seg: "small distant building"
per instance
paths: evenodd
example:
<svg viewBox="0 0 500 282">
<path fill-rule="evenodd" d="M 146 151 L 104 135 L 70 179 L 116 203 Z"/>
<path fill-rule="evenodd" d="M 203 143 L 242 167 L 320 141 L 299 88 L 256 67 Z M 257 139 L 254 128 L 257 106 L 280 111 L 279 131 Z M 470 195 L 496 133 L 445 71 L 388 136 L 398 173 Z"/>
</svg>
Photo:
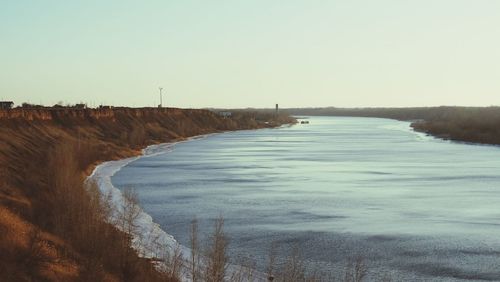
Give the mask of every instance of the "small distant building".
<svg viewBox="0 0 500 282">
<path fill-rule="evenodd" d="M 222 111 L 218 113 L 218 114 L 224 118 L 230 118 L 232 115 L 232 113 L 227 111 Z"/>
<path fill-rule="evenodd" d="M 105 109 L 106 110 L 111 109 L 114 107 L 105 105 L 101 105 L 100 104 L 99 109 Z"/>
<path fill-rule="evenodd" d="M 7 109 L 12 109 L 14 104 L 14 102 L 10 101 L 0 101 L 0 109 L 4 110 Z"/>
<path fill-rule="evenodd" d="M 75 103 L 74 108 L 79 109 L 83 109 L 87 108 L 87 105 L 83 103 L 78 103 L 80 104 L 76 104 Z"/>
</svg>

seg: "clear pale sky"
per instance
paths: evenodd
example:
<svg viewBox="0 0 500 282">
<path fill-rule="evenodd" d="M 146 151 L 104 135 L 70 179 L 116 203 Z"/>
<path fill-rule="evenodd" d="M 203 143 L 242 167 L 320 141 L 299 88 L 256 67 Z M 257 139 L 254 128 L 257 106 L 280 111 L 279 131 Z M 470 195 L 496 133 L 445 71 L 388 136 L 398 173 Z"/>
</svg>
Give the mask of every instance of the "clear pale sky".
<svg viewBox="0 0 500 282">
<path fill-rule="evenodd" d="M 273 1 L 269 0 L 227 1 L 102 1 L 98 0 L 76 1 L 17 1 L 3 1 L 0 5 L 0 99 L 12 100 L 17 104 L 26 101 L 51 105 L 61 101 L 67 103 L 86 102 L 91 105 L 104 104 L 134 106 L 151 106 L 159 103 L 158 86 L 164 86 L 167 105 L 181 107 L 271 107 L 277 102 L 283 107 L 333 106 L 345 107 L 370 106 L 500 105 L 500 0 L 415 0 Z"/>
</svg>

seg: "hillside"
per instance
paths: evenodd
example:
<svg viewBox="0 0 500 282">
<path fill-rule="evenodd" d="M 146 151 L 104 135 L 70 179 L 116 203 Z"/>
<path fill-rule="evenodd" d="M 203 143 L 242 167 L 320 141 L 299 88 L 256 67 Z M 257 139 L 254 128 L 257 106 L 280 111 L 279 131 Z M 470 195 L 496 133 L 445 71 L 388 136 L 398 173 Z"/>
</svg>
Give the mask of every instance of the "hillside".
<svg viewBox="0 0 500 282">
<path fill-rule="evenodd" d="M 161 281 L 174 281 L 155 271 L 150 262 L 140 258 L 130 247 L 129 238 L 103 221 L 107 209 L 97 196 L 83 186 L 83 181 L 96 165 L 103 161 L 123 158 L 139 154 L 141 148 L 151 144 L 173 141 L 196 135 L 232 130 L 253 129 L 278 126 L 295 120 L 285 115 L 276 117 L 271 114 L 240 112 L 227 119 L 207 110 L 140 108 L 86 109 L 62 108 L 41 108 L 36 109 L 16 109 L 0 111 L 0 281 Z"/>
</svg>

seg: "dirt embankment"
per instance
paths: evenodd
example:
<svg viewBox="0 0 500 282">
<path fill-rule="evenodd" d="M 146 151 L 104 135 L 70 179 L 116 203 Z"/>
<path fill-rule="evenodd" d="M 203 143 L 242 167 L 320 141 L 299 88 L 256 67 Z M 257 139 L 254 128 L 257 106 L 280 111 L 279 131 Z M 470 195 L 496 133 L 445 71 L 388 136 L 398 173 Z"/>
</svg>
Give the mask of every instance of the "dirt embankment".
<svg viewBox="0 0 500 282">
<path fill-rule="evenodd" d="M 102 221 L 103 207 L 96 208 L 92 196 L 88 196 L 82 185 L 84 179 L 99 162 L 133 156 L 139 153 L 141 148 L 151 144 L 177 140 L 196 135 L 232 130 L 265 128 L 295 121 L 286 115 L 276 117 L 271 114 L 244 112 L 234 113 L 232 117 L 225 118 L 207 110 L 138 108 L 91 109 L 44 108 L 40 109 L 16 109 L 0 112 L 0 281 L 63 281 L 71 280 L 140 281 L 165 279 L 152 268 L 150 262 L 139 258 L 130 248 L 128 238 Z"/>
</svg>

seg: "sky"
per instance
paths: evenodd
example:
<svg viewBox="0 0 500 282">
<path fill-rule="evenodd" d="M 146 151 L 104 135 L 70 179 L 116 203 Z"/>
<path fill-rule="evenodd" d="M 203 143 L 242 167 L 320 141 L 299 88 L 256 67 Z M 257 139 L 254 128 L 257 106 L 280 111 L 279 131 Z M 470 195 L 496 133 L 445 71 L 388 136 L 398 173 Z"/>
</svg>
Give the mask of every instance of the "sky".
<svg viewBox="0 0 500 282">
<path fill-rule="evenodd" d="M 22 0 L 12 1 L 0 0 L 0 99 L 49 105 L 84 102 L 91 106 L 104 105 L 141 107 L 159 105 L 159 86 L 164 87 L 164 105 L 183 108 L 220 107 L 238 108 L 255 107 L 273 107 L 277 102 L 282 107 L 396 107 L 449 105 L 480 106 L 500 105 L 500 0 L 346 0 L 276 1 L 268 0 L 168 1 L 88 0 L 84 1 Z"/>
</svg>

